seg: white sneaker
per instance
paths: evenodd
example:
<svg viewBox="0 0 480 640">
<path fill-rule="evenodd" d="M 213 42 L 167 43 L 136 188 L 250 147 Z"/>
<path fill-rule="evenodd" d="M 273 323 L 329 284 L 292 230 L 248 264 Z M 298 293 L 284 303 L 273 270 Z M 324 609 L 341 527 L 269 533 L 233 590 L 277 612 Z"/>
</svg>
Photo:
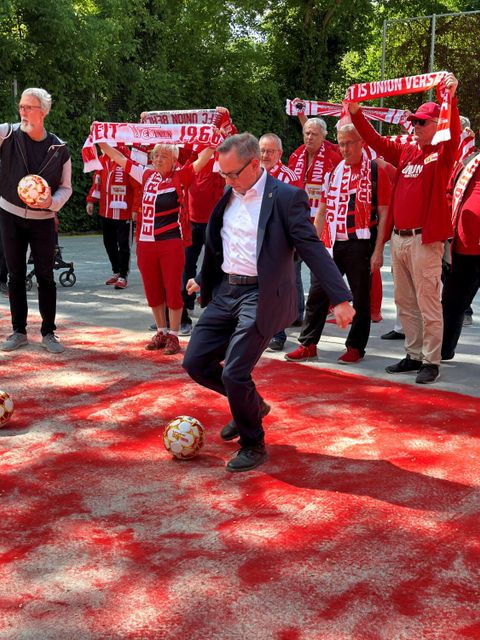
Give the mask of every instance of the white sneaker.
<svg viewBox="0 0 480 640">
<path fill-rule="evenodd" d="M 66 350 L 60 342 L 57 337 L 53 332 L 44 336 L 41 343 L 41 346 L 51 353 L 56 353 L 54 354 L 62 353 Z"/>
<path fill-rule="evenodd" d="M 27 335 L 19 332 L 14 332 L 12 335 L 8 336 L 5 342 L 0 345 L 0 349 L 7 352 L 16 350 L 17 349 L 28 344 Z"/>
</svg>

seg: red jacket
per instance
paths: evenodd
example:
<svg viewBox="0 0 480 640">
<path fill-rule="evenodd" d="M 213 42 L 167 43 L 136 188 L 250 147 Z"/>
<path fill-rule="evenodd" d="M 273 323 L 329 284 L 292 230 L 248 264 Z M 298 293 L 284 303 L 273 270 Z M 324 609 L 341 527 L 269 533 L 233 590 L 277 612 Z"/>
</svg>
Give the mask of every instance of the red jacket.
<svg viewBox="0 0 480 640">
<path fill-rule="evenodd" d="M 457 152 L 460 138 L 460 123 L 456 97 L 452 102 L 451 131 L 451 140 L 434 146 L 428 145 L 422 149 L 422 157 L 426 158 L 434 153 L 438 153 L 438 159 L 434 162 L 428 163 L 428 170 L 434 172 L 433 185 L 427 205 L 423 212 L 422 229 L 422 243 L 428 243 L 438 241 L 444 241 L 452 236 L 451 212 L 447 199 L 447 188 Z M 397 169 L 392 188 L 392 192 L 385 230 L 385 241 L 389 240 L 393 230 L 393 203 L 399 178 L 403 169 L 419 149 L 418 145 L 401 144 L 379 135 L 363 115 L 360 109 L 356 114 L 352 115 L 352 122 L 363 140 L 388 162 L 392 163 Z"/>
<path fill-rule="evenodd" d="M 107 155 L 102 155 L 99 160 L 103 168 L 94 172 L 92 186 L 86 198 L 86 202 L 99 203 L 99 215 L 106 218 L 121 220 L 130 220 L 132 217 L 132 209 L 134 190 L 130 177 L 112 160 Z"/>
</svg>

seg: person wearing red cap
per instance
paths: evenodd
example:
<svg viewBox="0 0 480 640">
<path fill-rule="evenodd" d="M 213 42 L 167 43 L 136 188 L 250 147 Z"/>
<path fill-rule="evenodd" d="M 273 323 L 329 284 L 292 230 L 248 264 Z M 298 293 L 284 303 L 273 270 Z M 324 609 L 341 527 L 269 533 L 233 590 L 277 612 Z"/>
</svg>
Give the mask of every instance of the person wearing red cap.
<svg viewBox="0 0 480 640">
<path fill-rule="evenodd" d="M 112 275 L 106 280 L 105 285 L 112 285 L 117 289 L 126 289 L 130 263 L 130 249 L 132 241 L 132 208 L 134 193 L 134 188 L 129 177 L 120 166 L 119 166 L 105 154 L 100 157 L 102 168 L 94 172 L 92 185 L 86 199 L 86 211 L 89 216 L 93 215 L 95 203 L 99 203 L 99 214 L 102 224 L 103 243 L 111 265 Z M 130 157 L 130 150 L 123 145 L 119 145 L 117 150 Z"/>
<path fill-rule="evenodd" d="M 358 103 L 349 103 L 349 109 L 353 123 L 366 143 L 397 168 L 386 227 L 385 241 L 391 240 L 391 255 L 394 278 L 394 294 L 405 336 L 406 357 L 396 364 L 386 367 L 386 371 L 391 374 L 417 372 L 416 382 L 420 384 L 434 383 L 438 378 L 443 331 L 443 321 L 440 297 L 443 244 L 452 234 L 451 216 L 446 196 L 447 186 L 457 153 L 460 136 L 460 124 L 457 102 L 454 96 L 459 81 L 450 73 L 445 76 L 445 86 L 452 98 L 451 123 L 451 140 L 432 145 L 440 113 L 440 106 L 433 102 L 424 103 L 408 118 L 414 126 L 416 144 L 402 145 L 379 135 L 364 117 Z"/>
</svg>

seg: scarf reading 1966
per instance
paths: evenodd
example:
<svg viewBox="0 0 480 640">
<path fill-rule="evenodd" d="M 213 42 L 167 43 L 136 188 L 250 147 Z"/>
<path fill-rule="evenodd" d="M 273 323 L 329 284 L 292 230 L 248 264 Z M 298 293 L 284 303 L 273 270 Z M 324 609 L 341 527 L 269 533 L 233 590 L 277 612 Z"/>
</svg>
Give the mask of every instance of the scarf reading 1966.
<svg viewBox="0 0 480 640">
<path fill-rule="evenodd" d="M 432 140 L 433 145 L 450 140 L 451 95 L 444 85 L 444 81 L 447 71 L 436 72 L 406 77 L 356 84 L 349 87 L 344 103 L 355 102 L 361 102 L 391 96 L 423 92 L 436 87 L 437 98 L 440 103 L 440 113 L 436 131 Z"/>
<path fill-rule="evenodd" d="M 82 151 L 82 155 L 84 163 L 84 172 L 102 168 L 98 159 L 95 144 L 103 142 L 113 145 L 119 143 L 153 145 L 158 143 L 171 144 L 197 144 L 205 146 L 217 147 L 223 141 L 224 137 L 212 124 L 198 125 L 193 124 L 185 125 L 158 125 L 131 123 L 117 123 L 95 122 L 91 125 L 90 134 L 84 144 Z"/>
<path fill-rule="evenodd" d="M 286 114 L 294 116 L 301 114 L 308 116 L 320 116 L 322 115 L 339 117 L 344 107 L 340 104 L 322 102 L 311 100 L 303 100 L 299 101 L 286 99 Z M 411 113 L 405 110 L 374 107 L 366 107 L 362 109 L 366 118 L 372 120 L 380 121 L 392 124 L 397 124 L 405 126 L 409 125 L 406 117 Z"/>
<path fill-rule="evenodd" d="M 349 191 L 351 175 L 351 167 L 342 160 L 333 171 L 329 177 L 326 198 L 325 220 L 322 239 L 327 250 L 332 254 L 336 236 L 337 226 L 337 221 L 339 217 L 347 219 L 350 195 Z M 371 235 L 370 229 L 371 223 L 372 201 L 371 161 L 366 153 L 362 151 L 362 159 L 355 200 L 355 232 L 358 239 L 369 239 Z"/>
</svg>

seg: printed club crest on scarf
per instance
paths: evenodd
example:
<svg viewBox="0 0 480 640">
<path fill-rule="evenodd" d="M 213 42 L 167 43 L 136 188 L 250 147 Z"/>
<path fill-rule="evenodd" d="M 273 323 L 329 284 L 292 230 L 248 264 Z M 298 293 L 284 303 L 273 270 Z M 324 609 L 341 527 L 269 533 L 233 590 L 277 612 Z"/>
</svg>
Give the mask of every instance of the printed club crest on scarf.
<svg viewBox="0 0 480 640">
<path fill-rule="evenodd" d="M 352 173 L 351 167 L 343 159 L 326 179 L 326 207 L 324 227 L 321 238 L 330 254 L 332 255 L 337 232 L 337 221 L 342 218 L 347 219 L 350 196 L 350 184 Z M 356 189 L 355 208 L 355 234 L 358 239 L 368 239 L 372 236 L 370 230 L 371 224 L 372 202 L 371 161 L 366 152 L 362 150 L 362 159 L 359 178 Z"/>
</svg>

